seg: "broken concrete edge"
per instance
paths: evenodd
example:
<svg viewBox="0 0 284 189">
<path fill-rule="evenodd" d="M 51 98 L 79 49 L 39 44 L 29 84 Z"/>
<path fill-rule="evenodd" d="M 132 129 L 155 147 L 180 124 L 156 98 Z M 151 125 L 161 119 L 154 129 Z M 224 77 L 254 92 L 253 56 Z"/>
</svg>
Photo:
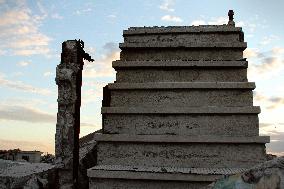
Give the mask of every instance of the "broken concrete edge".
<svg viewBox="0 0 284 189">
<path fill-rule="evenodd" d="M 254 82 L 150 82 L 146 83 L 112 83 L 108 84 L 108 89 L 113 90 L 134 89 L 143 89 L 141 90 L 148 89 L 207 89 L 245 89 L 252 90 L 256 87 Z"/>
<path fill-rule="evenodd" d="M 145 166 L 137 166 L 117 165 L 97 165 L 89 169 L 92 170 L 102 170 L 119 171 L 123 171 L 142 172 L 163 173 L 173 173 L 194 174 L 199 174 L 210 175 L 208 174 L 215 175 L 229 175 L 233 174 L 247 171 L 247 168 L 213 168 L 193 167 L 172 167 L 174 166 L 169 167 L 165 166 L 161 167 Z"/>
<path fill-rule="evenodd" d="M 91 168 L 92 169 L 88 169 L 87 174 L 90 179 L 95 178 L 106 178 L 125 179 L 129 179 L 150 180 L 159 180 L 186 181 L 190 182 L 195 181 L 205 181 L 212 182 L 216 180 L 224 177 L 223 175 L 195 174 L 187 174 L 171 172 L 172 173 L 163 172 L 159 173 L 151 172 L 140 172 L 130 171 L 110 170 L 94 170 Z"/>
<path fill-rule="evenodd" d="M 213 143 L 235 143 L 233 144 L 240 143 L 269 143 L 270 141 L 270 137 L 268 136 L 251 136 L 247 137 L 239 136 L 215 136 L 209 135 L 189 136 L 183 135 L 185 136 L 179 135 L 139 135 L 117 134 L 108 134 L 96 133 L 94 136 L 94 140 L 98 142 L 110 142 L 108 141 L 117 142 L 129 142 L 158 143 Z"/>
<path fill-rule="evenodd" d="M 228 177 L 225 177 L 215 181 L 206 187 L 206 189 L 222 189 L 226 188 L 226 189 L 249 188 L 264 188 L 262 187 L 274 189 L 283 188 L 284 186 L 283 177 L 284 179 L 284 171 L 283 173 L 284 165 L 284 156 L 280 157 L 278 157 L 268 161 L 264 162 L 253 167 L 240 174 L 235 174 Z"/>
<path fill-rule="evenodd" d="M 158 68 L 170 67 L 183 68 L 228 68 L 234 67 L 247 68 L 248 66 L 248 62 L 246 61 L 180 61 L 176 60 L 162 61 L 164 60 L 158 61 L 123 61 L 117 60 L 112 62 L 112 66 L 114 69 L 125 68 L 137 68 L 141 67 L 143 68 L 148 67 L 153 68 L 151 67 Z"/>
<path fill-rule="evenodd" d="M 55 165 L 44 163 L 35 163 L 21 162 L 17 162 L 6 160 L 1 160 L 0 164 L 1 163 L 7 163 L 12 164 L 3 169 L 0 169 L 0 177 L 13 177 L 18 178 L 27 176 L 33 174 L 35 174 L 47 171 L 53 169 L 57 168 L 56 167 Z"/>
<path fill-rule="evenodd" d="M 218 107 L 214 106 L 210 107 L 211 106 L 207 107 L 102 107 L 101 109 L 101 113 L 104 114 L 258 114 L 261 112 L 259 106 L 236 107 Z"/>
<path fill-rule="evenodd" d="M 172 33 L 176 33 L 180 34 L 185 33 L 220 33 L 218 32 L 225 33 L 238 33 L 242 32 L 242 28 L 240 27 L 233 27 L 226 25 L 202 25 L 200 26 L 181 26 L 155 27 L 130 27 L 126 30 L 123 30 L 123 36 L 132 35 L 154 34 L 162 34 L 166 33 L 167 34 Z"/>
<path fill-rule="evenodd" d="M 216 49 L 217 48 L 237 48 L 243 50 L 245 50 L 247 47 L 247 43 L 245 42 L 236 42 L 230 43 L 218 42 L 214 43 L 204 42 L 193 43 L 179 42 L 174 43 L 166 42 L 156 42 L 154 43 L 119 43 L 119 47 L 120 49 L 129 48 L 204 48 L 208 49 L 212 48 Z"/>
</svg>

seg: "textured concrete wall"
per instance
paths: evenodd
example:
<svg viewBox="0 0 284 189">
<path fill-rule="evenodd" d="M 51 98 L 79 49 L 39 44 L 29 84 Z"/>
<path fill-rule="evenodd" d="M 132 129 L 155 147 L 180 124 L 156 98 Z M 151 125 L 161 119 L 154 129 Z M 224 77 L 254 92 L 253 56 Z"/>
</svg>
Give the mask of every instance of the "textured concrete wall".
<svg viewBox="0 0 284 189">
<path fill-rule="evenodd" d="M 224 68 L 226 69 L 218 68 L 201 68 L 197 69 L 191 68 L 192 69 L 180 68 L 167 68 L 144 68 L 140 69 L 136 68 L 132 69 L 117 69 L 116 80 L 118 82 L 132 82 L 136 83 L 151 82 L 182 82 L 205 81 L 210 81 L 231 82 L 243 82 L 247 81 L 247 70 L 243 68 Z"/>
<path fill-rule="evenodd" d="M 210 183 L 208 182 L 188 182 L 168 181 L 163 181 L 155 180 L 157 181 L 149 180 L 135 180 L 115 179 L 91 179 L 90 182 L 90 189 L 108 189 L 112 188 L 119 189 L 148 189 L 188 189 L 199 189 L 205 186 Z"/>
<path fill-rule="evenodd" d="M 235 115 L 149 115 L 145 114 L 143 115 L 131 114 L 133 115 L 116 114 L 108 114 L 104 115 L 103 126 L 103 133 L 117 133 L 124 134 L 122 133 L 135 134 L 161 134 L 184 135 L 212 135 L 243 136 L 257 136 L 259 124 L 257 115 L 241 115 L 243 114 Z"/>
<path fill-rule="evenodd" d="M 223 89 L 159 89 L 155 89 L 149 90 L 111 90 L 111 98 L 110 105 L 115 107 L 116 106 L 141 106 L 141 104 L 144 106 L 162 106 L 166 107 L 173 106 L 253 106 L 253 94 L 251 90 L 229 89 L 221 90 Z"/>
<path fill-rule="evenodd" d="M 121 51 L 120 56 L 121 60 L 241 60 L 243 57 L 243 49 L 232 49 L 228 48 L 224 49 L 218 49 L 214 48 L 210 49 L 201 49 L 171 48 L 163 48 L 165 49 L 153 48 L 135 49 L 131 48 L 133 49 L 124 49 Z"/>
<path fill-rule="evenodd" d="M 239 33 L 223 33 L 225 34 L 221 35 L 218 33 L 187 33 L 183 34 L 177 33 L 166 33 L 164 34 L 159 34 L 129 35 L 125 35 L 124 38 L 124 42 L 127 43 L 139 43 L 160 42 L 177 42 L 182 43 L 203 42 L 207 42 L 209 41 L 213 43 L 220 42 L 240 42 L 240 38 Z"/>
<path fill-rule="evenodd" d="M 184 143 L 180 144 L 170 143 L 128 143 L 118 142 L 114 143 L 104 142 L 98 142 L 98 154 L 97 161 L 98 165 L 107 164 L 116 165 L 149 166 L 162 166 L 168 167 L 172 166 L 179 167 L 208 167 L 212 168 L 237 167 L 242 167 L 244 168 L 253 166 L 266 160 L 265 147 L 261 144 L 208 144 L 201 144 Z"/>
</svg>

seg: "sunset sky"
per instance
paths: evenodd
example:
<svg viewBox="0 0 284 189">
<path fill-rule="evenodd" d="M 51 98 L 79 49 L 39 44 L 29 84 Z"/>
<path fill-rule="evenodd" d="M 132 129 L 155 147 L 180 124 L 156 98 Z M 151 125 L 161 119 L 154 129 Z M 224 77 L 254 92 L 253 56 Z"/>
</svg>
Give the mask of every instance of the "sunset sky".
<svg viewBox="0 0 284 189">
<path fill-rule="evenodd" d="M 94 58 L 95 62 L 85 62 L 83 77 L 81 117 L 81 137 L 101 128 L 101 118 L 100 111 L 102 96 L 102 87 L 115 80 L 115 72 L 111 67 L 112 60 L 119 59 L 119 52 L 118 43 L 123 41 L 122 36 L 122 30 L 132 26 L 156 26 L 222 24 L 227 23 L 227 13 L 229 9 L 234 9 L 236 25 L 242 27 L 245 34 L 245 41 L 249 44 L 244 56 L 248 58 L 249 64 L 248 76 L 250 81 L 255 81 L 257 87 L 254 93 L 254 105 L 261 106 L 262 112 L 259 116 L 260 122 L 260 135 L 271 135 L 271 143 L 267 145 L 267 152 L 284 156 L 284 19 L 284 1 L 280 0 L 263 1 L 251 0 L 220 0 L 216 1 L 208 0 L 93 0 L 86 1 L 64 0 L 59 1 L 53 0 L 44 1 L 30 0 L 0 0 L 0 120 L 0 149 L 19 148 L 23 150 L 40 150 L 44 152 L 54 153 L 54 141 L 57 107 L 57 87 L 55 83 L 55 70 L 60 61 L 61 43 L 66 40 L 75 39 L 82 39 L 85 43 L 85 50 Z"/>
</svg>

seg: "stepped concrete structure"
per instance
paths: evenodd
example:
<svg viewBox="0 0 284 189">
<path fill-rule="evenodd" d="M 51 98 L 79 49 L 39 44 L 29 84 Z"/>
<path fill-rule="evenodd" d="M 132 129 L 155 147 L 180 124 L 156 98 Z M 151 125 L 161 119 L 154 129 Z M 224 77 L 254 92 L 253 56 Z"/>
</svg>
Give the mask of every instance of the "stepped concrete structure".
<svg viewBox="0 0 284 189">
<path fill-rule="evenodd" d="M 242 55 L 247 46 L 242 29 L 234 26 L 232 19 L 227 25 L 186 26 L 182 27 L 132 27 L 127 30 L 123 31 L 124 42 L 118 46 L 122 49 L 120 60 L 113 61 L 113 67 L 117 72 L 115 82 L 107 85 L 104 89 L 104 95 L 102 111 L 103 127 L 101 133 L 94 134 L 94 139 L 97 143 L 97 164 L 88 170 L 89 187 L 95 189 L 115 188 L 148 189 L 182 189 L 189 188 L 194 189 L 201 188 L 224 176 L 242 172 L 255 165 L 266 161 L 266 151 L 265 144 L 271 140 L 266 136 L 259 136 L 259 124 L 258 115 L 261 109 L 253 105 L 253 95 L 252 91 L 255 87 L 255 83 L 247 81 L 247 71 L 248 63 Z"/>
</svg>

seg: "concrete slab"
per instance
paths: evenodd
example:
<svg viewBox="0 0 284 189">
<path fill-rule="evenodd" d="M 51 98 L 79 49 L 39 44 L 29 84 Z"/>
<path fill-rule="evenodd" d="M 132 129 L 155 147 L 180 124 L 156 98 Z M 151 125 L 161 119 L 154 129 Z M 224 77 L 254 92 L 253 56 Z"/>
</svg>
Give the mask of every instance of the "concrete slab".
<svg viewBox="0 0 284 189">
<path fill-rule="evenodd" d="M 225 107 L 209 106 L 207 107 L 102 107 L 101 109 L 101 113 L 104 114 L 259 114 L 260 112 L 260 107 L 258 106 L 236 107 Z"/>
<path fill-rule="evenodd" d="M 269 143 L 270 141 L 270 137 L 268 136 L 253 136 L 249 137 L 241 136 L 236 137 L 228 136 L 217 136 L 207 135 L 191 136 L 191 137 L 179 135 L 139 135 L 117 134 L 99 134 L 99 133 L 94 135 L 94 140 L 100 142 L 98 141 L 111 142 L 131 142 L 152 143 L 164 143 L 162 142 L 171 143 L 221 143 L 232 144 L 253 143 Z"/>
<path fill-rule="evenodd" d="M 112 90 L 110 92 L 111 96 L 110 105 L 112 107 L 137 107 L 135 106 L 151 107 L 155 106 L 162 107 L 183 107 L 188 106 L 192 107 L 203 106 L 230 106 L 234 107 L 243 106 L 253 106 L 253 92 L 250 90 L 240 89 L 189 89 L 158 89 L 147 89 L 143 90 L 139 89 Z"/>
<path fill-rule="evenodd" d="M 119 47 L 120 49 L 131 48 L 183 48 L 204 48 L 208 49 L 212 48 L 216 49 L 221 48 L 236 48 L 244 50 L 247 48 L 247 43 L 245 42 L 215 42 L 217 43 L 209 42 L 184 42 L 177 41 L 173 42 L 154 42 L 148 43 L 150 42 L 144 43 L 119 43 Z"/>
<path fill-rule="evenodd" d="M 194 181 L 192 182 L 188 181 L 184 181 L 158 180 L 149 180 L 129 179 L 115 179 L 107 178 L 109 179 L 97 178 L 90 178 L 90 189 L 107 189 L 111 188 L 120 189 L 190 189 L 199 189 L 203 187 L 205 187 L 211 183 L 210 181 L 208 182 L 200 182 Z"/>
<path fill-rule="evenodd" d="M 242 34 L 238 33 L 211 33 L 207 32 L 209 33 L 201 33 L 203 34 L 197 33 L 174 33 L 154 34 L 149 35 L 151 34 L 142 35 L 144 34 L 136 35 L 125 35 L 124 38 L 124 42 L 127 43 L 150 43 L 169 42 L 171 43 L 176 42 L 184 43 L 195 42 L 206 42 L 210 41 L 211 43 L 222 42 L 239 42 L 243 39 L 239 36 Z"/>
<path fill-rule="evenodd" d="M 238 114 L 234 115 L 230 114 L 210 114 L 206 115 L 200 114 L 103 114 L 103 133 L 116 134 L 153 135 L 185 135 L 189 137 L 199 135 L 231 136 L 259 136 L 259 122 L 257 114 Z"/>
<path fill-rule="evenodd" d="M 187 174 L 171 172 L 167 173 L 163 172 L 159 173 L 154 172 L 134 171 L 112 170 L 97 170 L 92 168 L 88 170 L 88 175 L 89 177 L 102 178 L 110 178 L 129 179 L 133 179 L 138 180 L 136 179 L 143 180 L 158 180 L 162 181 L 166 180 L 179 181 L 184 181 L 191 182 L 189 181 L 202 182 L 210 182 L 214 181 L 223 177 L 222 175 L 205 175 L 199 174 L 201 175 L 195 174 Z"/>
<path fill-rule="evenodd" d="M 207 67 L 211 68 L 236 67 L 247 68 L 249 62 L 245 61 L 185 61 L 180 60 L 166 61 L 167 60 L 161 61 L 151 61 L 153 60 L 145 61 L 125 61 L 117 60 L 112 62 L 112 66 L 114 69 L 125 68 L 132 68 L 159 67 L 157 68 L 164 67 L 175 67 L 188 68 L 195 67 L 193 68 L 202 67 L 200 68 Z"/>
<path fill-rule="evenodd" d="M 238 32 L 236 33 L 242 32 L 242 28 L 240 27 L 231 27 L 227 25 L 203 25 L 199 26 L 173 26 L 163 27 L 165 26 L 159 27 L 131 27 L 126 30 L 123 30 L 123 36 L 132 35 L 151 34 L 176 33 L 213 33 L 217 32 L 219 33 Z"/>
<path fill-rule="evenodd" d="M 255 83 L 253 82 L 151 82 L 147 83 L 112 83 L 108 84 L 108 88 L 113 90 L 134 89 L 140 89 L 144 90 L 151 89 L 251 89 L 251 90 L 255 89 Z"/>
<path fill-rule="evenodd" d="M 178 67 L 145 67 L 123 68 L 125 67 L 117 69 L 116 77 L 116 82 L 119 83 L 123 82 L 128 83 L 133 83 L 156 82 L 247 82 L 247 68 L 224 67 L 220 68 L 208 67 L 188 67 L 184 68 Z"/>
<path fill-rule="evenodd" d="M 166 166 L 160 167 L 156 167 L 136 166 L 132 166 L 112 165 L 97 165 L 87 170 L 88 171 L 88 175 L 92 175 L 93 176 L 95 170 L 116 171 L 128 171 L 131 178 L 131 172 L 135 172 L 156 173 L 174 173 L 172 174 L 179 173 L 188 174 L 205 175 L 209 176 L 210 175 L 230 175 L 239 173 L 243 173 L 249 169 L 243 168 L 198 168 L 186 167 L 182 168 L 178 167 L 164 167 Z M 180 178 L 176 178 L 177 181 Z M 98 178 L 104 178 L 102 177 L 98 176 L 100 177 Z M 195 181 L 200 181 L 199 179 Z"/>
<path fill-rule="evenodd" d="M 120 54 L 120 59 L 124 61 L 147 60 L 153 60 L 157 61 L 162 60 L 223 60 L 221 61 L 228 60 L 239 60 L 243 59 L 243 53 L 244 47 L 240 48 L 184 48 L 179 48 L 131 48 L 123 49 Z"/>
<path fill-rule="evenodd" d="M 154 142 L 152 143 L 148 142 L 146 143 L 136 142 L 100 141 L 98 144 L 98 150 L 97 165 L 113 165 L 136 166 L 171 167 L 178 167 L 213 168 L 248 168 L 262 162 L 266 161 L 265 145 L 258 143 L 241 143 L 239 144 L 229 143 L 169 143 L 165 142 L 161 143 Z"/>
</svg>

